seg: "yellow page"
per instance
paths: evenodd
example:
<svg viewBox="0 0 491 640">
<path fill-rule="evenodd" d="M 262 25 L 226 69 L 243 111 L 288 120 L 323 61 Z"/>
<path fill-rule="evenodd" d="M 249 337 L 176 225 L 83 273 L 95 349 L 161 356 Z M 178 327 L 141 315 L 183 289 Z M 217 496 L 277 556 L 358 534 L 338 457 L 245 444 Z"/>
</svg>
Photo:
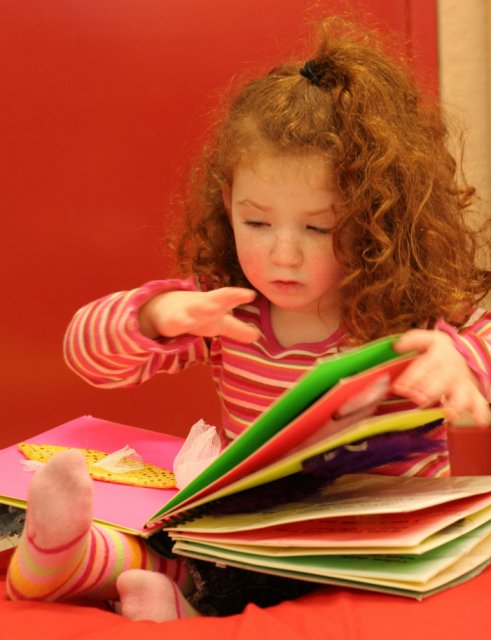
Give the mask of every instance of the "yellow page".
<svg viewBox="0 0 491 640">
<path fill-rule="evenodd" d="M 301 470 L 303 461 L 314 456 L 334 449 L 338 447 L 384 433 L 390 432 L 407 431 L 444 417 L 444 412 L 442 408 L 433 408 L 429 409 L 418 409 L 372 417 L 355 424 L 339 433 L 334 434 L 320 441 L 272 463 L 266 467 L 199 500 L 186 504 L 186 510 L 202 505 L 217 499 L 291 475 Z M 179 511 L 180 506 L 167 512 L 166 516 Z"/>
</svg>

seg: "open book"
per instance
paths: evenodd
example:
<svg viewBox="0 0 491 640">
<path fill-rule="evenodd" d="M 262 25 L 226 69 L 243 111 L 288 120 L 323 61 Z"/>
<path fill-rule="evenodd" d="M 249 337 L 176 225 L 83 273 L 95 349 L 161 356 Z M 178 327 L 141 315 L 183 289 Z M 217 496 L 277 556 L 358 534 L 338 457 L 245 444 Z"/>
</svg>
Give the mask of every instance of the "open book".
<svg viewBox="0 0 491 640">
<path fill-rule="evenodd" d="M 319 363 L 265 411 L 248 429 L 229 445 L 215 461 L 165 505 L 146 524 L 148 529 L 167 527 L 202 512 L 206 505 L 257 487 L 262 493 L 266 485 L 301 472 L 305 464 L 342 446 L 389 432 L 405 432 L 442 419 L 444 415 L 442 408 L 418 409 L 405 402 L 404 410 L 394 410 L 393 402 L 381 403 L 390 384 L 413 360 L 413 355 L 400 356 L 393 351 L 392 346 L 396 338 L 392 337 L 375 341 L 350 352 L 331 357 Z M 383 411 L 374 415 L 375 409 Z M 401 404 L 394 400 L 399 409 Z"/>
<path fill-rule="evenodd" d="M 144 537 L 159 535 L 164 528 L 175 541 L 175 553 L 206 560 L 319 582 L 341 584 L 420 597 L 470 577 L 485 566 L 491 556 L 491 478 L 448 479 L 398 478 L 360 474 L 344 475 L 342 466 L 330 477 L 325 475 L 326 461 L 345 448 L 356 450 L 359 469 L 364 471 L 364 443 L 392 434 L 416 433 L 443 419 L 442 408 L 401 408 L 397 400 L 382 402 L 383 391 L 412 360 L 412 355 L 400 356 L 391 349 L 395 338 L 386 338 L 320 362 L 256 420 L 252 426 L 225 449 L 215 461 L 182 490 L 145 488 L 94 481 L 94 519 Z M 149 463 L 172 469 L 172 461 L 182 445 L 182 439 L 84 416 L 29 439 L 33 443 L 99 449 L 108 453 L 129 444 Z M 30 476 L 20 463 L 23 457 L 16 445 L 0 451 L 0 502 L 25 507 Z M 309 472 L 320 461 L 323 474 Z M 387 447 L 387 462 L 392 461 L 391 447 Z"/>
</svg>

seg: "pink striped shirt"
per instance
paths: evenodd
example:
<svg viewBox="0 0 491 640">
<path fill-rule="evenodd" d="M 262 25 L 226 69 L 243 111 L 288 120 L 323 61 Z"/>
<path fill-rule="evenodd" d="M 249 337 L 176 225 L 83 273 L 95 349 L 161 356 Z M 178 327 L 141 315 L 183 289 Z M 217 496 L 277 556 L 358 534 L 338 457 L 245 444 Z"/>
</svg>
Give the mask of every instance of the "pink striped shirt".
<svg viewBox="0 0 491 640">
<path fill-rule="evenodd" d="M 339 329 L 327 339 L 317 343 L 299 344 L 286 348 L 279 344 L 272 329 L 267 300 L 260 296 L 252 303 L 234 310 L 234 315 L 241 320 L 258 328 L 261 336 L 255 343 L 244 345 L 220 336 L 207 340 L 189 334 L 170 339 L 151 340 L 140 334 L 136 312 L 146 301 L 158 293 L 175 290 L 197 290 L 193 280 L 182 280 L 153 281 L 135 290 L 113 294 L 93 302 L 79 310 L 72 320 L 65 337 L 65 355 L 68 365 L 90 384 L 108 388 L 136 386 L 158 373 L 176 373 L 196 363 L 208 363 L 222 406 L 222 425 L 227 436 L 233 439 L 250 425 L 272 402 L 295 383 L 318 359 L 338 353 L 342 334 Z M 482 382 L 483 390 L 487 393 L 491 376 L 491 361 L 489 343 L 491 336 L 491 317 L 480 311 L 471 320 L 471 325 L 459 333 L 445 323 L 439 322 L 438 329 L 449 333 L 473 370 Z M 449 471 L 447 451 L 412 458 L 410 462 L 387 465 L 379 471 L 400 475 L 446 475 Z M 446 427 L 439 427 L 428 434 L 431 439 L 446 439 Z"/>
</svg>

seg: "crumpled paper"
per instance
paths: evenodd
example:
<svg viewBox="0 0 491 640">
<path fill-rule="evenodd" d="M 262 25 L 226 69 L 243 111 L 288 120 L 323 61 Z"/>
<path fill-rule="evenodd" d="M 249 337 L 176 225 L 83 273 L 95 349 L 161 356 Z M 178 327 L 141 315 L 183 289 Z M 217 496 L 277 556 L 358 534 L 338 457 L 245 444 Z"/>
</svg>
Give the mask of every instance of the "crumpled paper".
<svg viewBox="0 0 491 640">
<path fill-rule="evenodd" d="M 108 455 L 100 461 L 92 464 L 92 466 L 101 468 L 109 472 L 119 473 L 123 473 L 140 470 L 144 468 L 143 457 L 128 445 L 124 445 L 126 446 Z"/>
<path fill-rule="evenodd" d="M 177 487 L 181 489 L 188 485 L 192 480 L 216 459 L 221 452 L 222 448 L 222 442 L 215 426 L 209 425 L 201 419 L 193 425 L 183 445 L 175 458 L 173 469 Z"/>
</svg>

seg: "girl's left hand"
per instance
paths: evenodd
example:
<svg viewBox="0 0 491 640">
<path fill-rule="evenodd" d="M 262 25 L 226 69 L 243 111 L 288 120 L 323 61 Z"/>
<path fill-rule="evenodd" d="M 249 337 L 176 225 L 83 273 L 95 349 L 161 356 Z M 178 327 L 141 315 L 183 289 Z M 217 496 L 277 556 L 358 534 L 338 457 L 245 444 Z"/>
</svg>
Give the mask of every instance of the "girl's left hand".
<svg viewBox="0 0 491 640">
<path fill-rule="evenodd" d="M 395 343 L 394 348 L 399 354 L 415 350 L 420 354 L 393 383 L 392 389 L 397 395 L 408 398 L 421 407 L 430 406 L 441 401 L 450 422 L 466 412 L 470 412 L 477 425 L 483 427 L 489 425 L 491 416 L 488 402 L 481 393 L 477 379 L 468 366 L 463 356 L 459 353 L 452 340 L 447 334 L 437 331 L 415 329 L 407 332 Z"/>
</svg>

